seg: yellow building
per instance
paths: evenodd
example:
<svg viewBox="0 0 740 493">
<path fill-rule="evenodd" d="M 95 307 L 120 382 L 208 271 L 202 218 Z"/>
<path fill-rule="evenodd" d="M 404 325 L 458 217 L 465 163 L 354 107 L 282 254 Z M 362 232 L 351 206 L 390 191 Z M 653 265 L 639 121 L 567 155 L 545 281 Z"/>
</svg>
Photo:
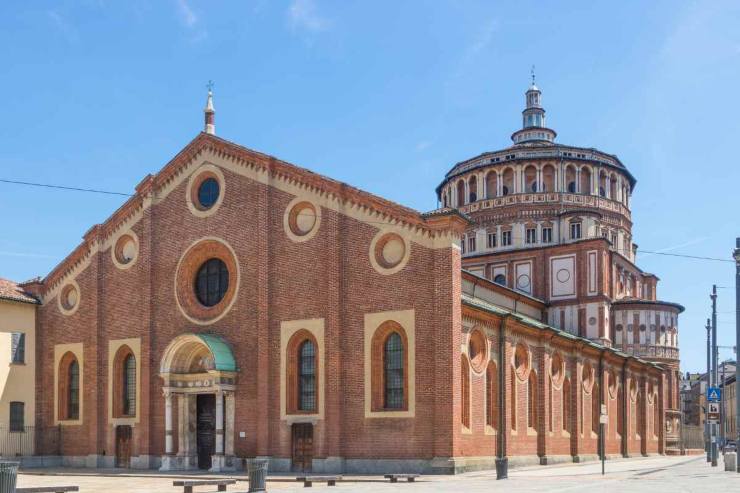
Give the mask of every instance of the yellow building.
<svg viewBox="0 0 740 493">
<path fill-rule="evenodd" d="M 35 380 L 35 336 L 36 308 L 38 301 L 14 282 L 0 278 L 0 453 L 3 457 L 26 456 L 34 454 Z"/>
</svg>

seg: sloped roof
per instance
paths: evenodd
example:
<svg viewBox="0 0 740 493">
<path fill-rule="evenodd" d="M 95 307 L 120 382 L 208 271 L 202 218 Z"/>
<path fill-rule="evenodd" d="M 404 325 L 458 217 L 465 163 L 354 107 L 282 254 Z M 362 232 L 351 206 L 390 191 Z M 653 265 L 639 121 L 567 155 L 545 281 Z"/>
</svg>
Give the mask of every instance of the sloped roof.
<svg viewBox="0 0 740 493">
<path fill-rule="evenodd" d="M 38 304 L 38 300 L 28 293 L 23 290 L 16 282 L 6 279 L 0 277 L 0 299 L 15 301 L 26 303 Z"/>
</svg>

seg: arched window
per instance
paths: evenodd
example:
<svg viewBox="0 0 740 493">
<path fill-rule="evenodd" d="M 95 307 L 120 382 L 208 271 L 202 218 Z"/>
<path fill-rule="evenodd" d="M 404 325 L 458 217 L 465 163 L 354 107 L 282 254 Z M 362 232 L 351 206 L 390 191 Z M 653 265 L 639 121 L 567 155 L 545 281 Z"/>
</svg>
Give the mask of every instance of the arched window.
<svg viewBox="0 0 740 493">
<path fill-rule="evenodd" d="M 486 195 L 488 199 L 493 198 L 497 196 L 497 189 L 498 179 L 496 171 L 490 171 L 486 176 Z"/>
<path fill-rule="evenodd" d="M 570 379 L 566 377 L 563 382 L 562 389 L 562 429 L 567 432 L 571 432 L 571 394 Z"/>
<path fill-rule="evenodd" d="M 137 391 L 137 360 L 131 348 L 127 345 L 122 345 L 117 350 L 113 359 L 111 388 L 112 396 L 112 410 L 114 418 L 131 417 L 136 417 Z"/>
<path fill-rule="evenodd" d="M 374 333 L 371 342 L 371 407 L 373 411 L 404 411 L 408 410 L 409 349 L 407 336 L 403 328 L 396 321 L 385 321 Z"/>
<path fill-rule="evenodd" d="M 609 197 L 612 201 L 617 199 L 617 177 L 614 173 L 610 175 L 609 188 Z"/>
<path fill-rule="evenodd" d="M 527 421 L 528 427 L 537 430 L 537 385 L 535 371 L 531 371 L 528 380 L 528 386 L 527 390 L 528 394 L 528 406 Z"/>
<path fill-rule="evenodd" d="M 617 432 L 620 436 L 624 436 L 624 389 L 621 381 L 618 385 L 617 396 Z"/>
<path fill-rule="evenodd" d="M 67 419 L 79 419 L 79 398 L 80 394 L 79 377 L 79 365 L 76 359 L 69 364 L 68 371 L 68 390 L 67 413 Z"/>
<path fill-rule="evenodd" d="M 502 180 L 503 184 L 502 193 L 503 195 L 507 195 L 514 192 L 514 173 L 512 168 L 507 168 L 503 173 Z"/>
<path fill-rule="evenodd" d="M 571 193 L 576 193 L 577 191 L 576 176 L 576 172 L 574 166 L 568 165 L 565 170 L 565 176 L 564 185 L 567 191 Z"/>
<path fill-rule="evenodd" d="M 494 283 L 504 286 L 506 286 L 506 276 L 503 274 L 497 274 L 494 278 Z"/>
<path fill-rule="evenodd" d="M 660 424 L 659 413 L 659 409 L 658 396 L 656 392 L 653 396 L 653 436 L 657 438 L 658 436 L 658 432 Z"/>
<path fill-rule="evenodd" d="M 592 431 L 598 434 L 599 430 L 600 418 L 600 387 L 598 382 L 594 382 L 591 392 L 592 414 Z"/>
<path fill-rule="evenodd" d="M 319 346 L 313 333 L 305 329 L 300 329 L 292 335 L 287 345 L 287 387 L 286 412 L 297 414 L 317 413 L 319 405 Z"/>
<path fill-rule="evenodd" d="M 298 361 L 298 409 L 302 411 L 316 411 L 316 349 L 312 340 L 308 339 L 303 342 L 299 348 Z"/>
<path fill-rule="evenodd" d="M 524 188 L 526 191 L 537 192 L 539 191 L 539 184 L 537 180 L 537 169 L 533 166 L 527 166 L 524 171 Z"/>
<path fill-rule="evenodd" d="M 636 422 L 636 434 L 640 436 L 640 437 L 645 436 L 643 428 L 644 422 L 643 396 L 643 393 L 638 390 L 638 393 L 636 397 L 635 407 L 636 417 L 635 424 Z"/>
<path fill-rule="evenodd" d="M 133 354 L 128 354 L 125 359 L 123 366 L 123 414 L 127 416 L 134 416 L 136 413 L 136 360 Z"/>
<path fill-rule="evenodd" d="M 457 206 L 460 207 L 464 205 L 465 205 L 465 183 L 462 179 L 458 181 L 456 190 L 457 192 Z"/>
<path fill-rule="evenodd" d="M 492 428 L 497 429 L 498 427 L 498 413 L 497 390 L 497 379 L 495 363 L 491 361 L 488 364 L 486 371 L 486 424 Z"/>
<path fill-rule="evenodd" d="M 61 420 L 75 420 L 80 419 L 80 366 L 76 356 L 71 352 L 67 352 L 62 357 L 59 364 L 58 375 L 58 418 Z"/>
<path fill-rule="evenodd" d="M 467 357 L 463 354 L 461 357 L 461 388 L 462 392 L 461 401 L 461 419 L 463 426 L 470 429 L 470 368 Z"/>
<path fill-rule="evenodd" d="M 386 409 L 402 409 L 404 400 L 404 350 L 400 335 L 396 332 L 392 332 L 386 340 L 384 346 L 384 400 Z"/>
<path fill-rule="evenodd" d="M 511 397 L 510 395 L 511 419 L 511 429 L 516 431 L 517 427 L 518 411 L 517 386 L 517 379 L 513 370 L 510 377 L 511 381 L 510 387 Z"/>
<path fill-rule="evenodd" d="M 474 174 L 470 179 L 468 183 L 469 197 L 469 202 L 472 203 L 477 201 L 477 178 Z"/>
<path fill-rule="evenodd" d="M 550 192 L 555 191 L 555 170 L 553 166 L 547 165 L 543 167 L 542 174 L 542 192 Z"/>
<path fill-rule="evenodd" d="M 591 194 L 592 186 L 591 176 L 591 172 L 589 168 L 584 166 L 580 172 L 580 194 Z"/>
</svg>

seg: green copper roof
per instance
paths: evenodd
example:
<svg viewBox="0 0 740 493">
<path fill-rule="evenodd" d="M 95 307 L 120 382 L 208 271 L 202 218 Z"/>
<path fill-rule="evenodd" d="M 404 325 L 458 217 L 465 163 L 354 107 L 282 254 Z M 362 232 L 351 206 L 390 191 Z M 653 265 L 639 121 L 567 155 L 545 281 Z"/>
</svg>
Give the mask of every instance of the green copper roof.
<svg viewBox="0 0 740 493">
<path fill-rule="evenodd" d="M 237 372 L 237 367 L 233 353 L 229 345 L 224 339 L 219 336 L 211 334 L 194 334 L 199 338 L 207 345 L 213 356 L 214 360 L 215 369 L 221 371 Z"/>
</svg>

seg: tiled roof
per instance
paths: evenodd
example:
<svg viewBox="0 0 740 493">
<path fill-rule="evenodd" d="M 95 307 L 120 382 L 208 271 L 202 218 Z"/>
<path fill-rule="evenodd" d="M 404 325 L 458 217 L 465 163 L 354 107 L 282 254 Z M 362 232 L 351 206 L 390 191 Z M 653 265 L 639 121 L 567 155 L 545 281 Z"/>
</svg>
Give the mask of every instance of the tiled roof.
<svg viewBox="0 0 740 493">
<path fill-rule="evenodd" d="M 0 299 L 2 299 L 37 304 L 38 300 L 26 292 L 16 283 L 10 280 L 0 278 Z"/>
</svg>

